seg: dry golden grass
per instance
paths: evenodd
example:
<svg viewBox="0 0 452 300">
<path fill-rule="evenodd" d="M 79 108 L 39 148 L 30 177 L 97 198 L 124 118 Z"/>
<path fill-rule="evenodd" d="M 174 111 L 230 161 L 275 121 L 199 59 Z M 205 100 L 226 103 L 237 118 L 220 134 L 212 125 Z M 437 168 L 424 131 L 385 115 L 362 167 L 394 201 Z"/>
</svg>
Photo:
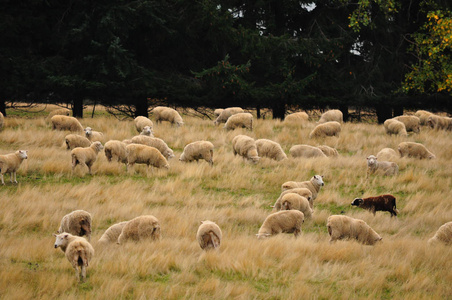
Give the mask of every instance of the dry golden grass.
<svg viewBox="0 0 452 300">
<path fill-rule="evenodd" d="M 165 123 L 155 126 L 155 135 L 165 140 L 177 156 L 170 161 L 170 170 L 148 169 L 137 164 L 135 174 L 126 173 L 123 165 L 108 162 L 102 152 L 93 166 L 93 176 L 86 174 L 88 170 L 78 169 L 72 177 L 70 153 L 61 146 L 66 132 L 52 132 L 43 115 L 6 118 L 6 127 L 0 134 L 0 155 L 22 149 L 29 150 L 29 158 L 18 171 L 18 185 L 9 184 L 9 175 L 5 176 L 6 185 L 0 188 L 0 299 L 92 298 L 101 299 L 131 298 L 156 299 L 311 299 L 391 298 L 400 299 L 444 299 L 452 297 L 452 248 L 441 245 L 428 246 L 427 241 L 441 225 L 452 220 L 452 205 L 450 194 L 452 183 L 452 139 L 449 132 L 422 129 L 421 133 L 407 138 L 386 136 L 382 126 L 374 124 L 344 124 L 340 137 L 312 141 L 307 137 L 315 125 L 313 121 L 303 127 L 287 126 L 275 120 L 255 120 L 255 131 L 237 130 L 228 133 L 211 121 L 184 116 L 185 127 L 177 128 Z M 304 224 L 301 237 L 296 239 L 291 235 L 281 235 L 258 241 L 255 235 L 279 195 L 281 183 L 289 180 L 306 181 L 314 174 L 323 174 L 325 183 L 315 203 L 313 219 Z M 97 253 L 88 268 L 87 283 L 77 284 L 73 270 L 61 251 L 53 249 L 52 233 L 56 231 L 63 216 L 75 209 L 85 209 L 93 215 L 93 230 L 92 243 Z M 277 162 L 264 158 L 255 166 L 232 154 L 231 141 L 236 134 L 246 134 L 256 138 L 268 138 L 280 143 L 286 152 L 294 144 L 327 145 L 336 147 L 341 155 L 337 158 L 293 159 Z M 109 225 L 145 214 L 152 214 L 160 220 L 163 238 L 158 242 L 128 243 L 122 246 L 111 245 L 102 249 L 97 241 Z M 424 143 L 437 156 L 436 160 L 397 159 L 401 173 L 393 177 L 373 176 L 366 180 L 366 157 L 385 147 L 395 148 L 404 140 Z M 352 241 L 341 241 L 330 245 L 325 223 L 328 216 L 342 212 L 353 217 L 363 219 L 383 237 L 383 242 L 374 246 L 364 246 Z M 137 134 L 132 121 L 120 121 L 97 110 L 96 117 L 81 120 L 82 124 L 104 133 L 108 139 L 125 139 Z M 371 213 L 349 206 L 354 197 L 377 195 L 385 193 L 395 194 L 400 215 L 392 220 L 388 213 L 378 212 L 375 218 Z M 196 242 L 196 233 L 200 220 L 213 220 L 222 228 L 223 238 L 220 250 L 204 253 Z M 181 163 L 178 158 L 186 144 L 196 140 L 210 140 L 215 146 L 213 168 L 207 162 Z"/>
</svg>

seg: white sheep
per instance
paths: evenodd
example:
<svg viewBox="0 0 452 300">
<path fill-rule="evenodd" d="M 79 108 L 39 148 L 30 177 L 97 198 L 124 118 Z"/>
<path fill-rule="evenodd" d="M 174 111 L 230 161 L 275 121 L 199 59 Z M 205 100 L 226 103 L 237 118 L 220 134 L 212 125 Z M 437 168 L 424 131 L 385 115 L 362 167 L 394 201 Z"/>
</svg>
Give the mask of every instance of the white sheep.
<svg viewBox="0 0 452 300">
<path fill-rule="evenodd" d="M 233 138 L 232 142 L 233 150 L 234 155 L 239 155 L 248 160 L 254 163 L 256 163 L 259 161 L 260 157 L 258 156 L 257 147 L 254 139 L 248 136 L 244 135 L 238 135 Z"/>
<path fill-rule="evenodd" d="M 71 264 L 75 271 L 77 280 L 80 281 L 80 272 L 81 274 L 81 279 L 83 282 L 86 278 L 86 268 L 94 255 L 94 249 L 89 242 L 85 239 L 81 237 L 72 235 L 65 232 L 57 235 L 55 233 L 56 240 L 54 246 L 56 248 L 60 247 L 65 254 L 66 257 Z"/>
<path fill-rule="evenodd" d="M 283 191 L 295 188 L 300 188 L 304 187 L 309 189 L 312 193 L 312 202 L 316 199 L 321 187 L 324 186 L 323 177 L 324 176 L 318 175 L 314 175 L 309 181 L 297 182 L 293 181 L 289 181 L 282 184 L 282 191 Z"/>
<path fill-rule="evenodd" d="M 326 156 L 331 157 L 337 157 L 339 155 L 337 150 L 334 148 L 330 147 L 326 145 L 321 145 L 316 147 L 321 150 Z"/>
<path fill-rule="evenodd" d="M 18 150 L 16 152 L 4 155 L 0 155 L 0 172 L 2 184 L 5 185 L 4 178 L 4 174 L 6 173 L 10 173 L 10 179 L 11 183 L 18 183 L 16 177 L 16 173 L 20 166 L 23 160 L 28 158 L 27 150 Z"/>
<path fill-rule="evenodd" d="M 407 132 L 406 129 L 405 124 L 400 121 L 393 119 L 386 119 L 384 123 L 384 127 L 387 134 L 391 135 L 394 134 L 394 135 L 407 136 Z"/>
<path fill-rule="evenodd" d="M 417 116 L 420 120 L 420 124 L 423 125 L 427 125 L 428 117 L 433 114 L 432 113 L 424 110 L 419 110 L 415 112 L 415 116 Z"/>
<path fill-rule="evenodd" d="M 393 160 L 399 157 L 399 156 L 395 150 L 391 148 L 383 148 L 378 152 L 376 156 L 378 160 L 382 161 L 384 160 L 388 161 Z"/>
<path fill-rule="evenodd" d="M 103 140 L 103 133 L 101 132 L 92 130 L 92 128 L 90 127 L 86 127 L 84 130 L 86 138 L 87 138 L 92 142 L 98 141 L 102 142 Z"/>
<path fill-rule="evenodd" d="M 178 127 L 182 126 L 184 123 L 182 118 L 179 113 L 175 110 L 171 108 L 162 106 L 156 106 L 152 111 L 156 122 L 158 123 L 163 121 L 167 121 L 174 125 L 174 124 Z"/>
<path fill-rule="evenodd" d="M 307 219 L 311 218 L 313 211 L 310 205 L 310 202 L 304 197 L 296 193 L 287 193 L 282 197 L 281 202 L 281 206 L 282 210 L 298 210 L 302 212 Z"/>
<path fill-rule="evenodd" d="M 313 207 L 312 192 L 307 188 L 292 188 L 294 189 L 289 189 L 282 192 L 278 198 L 273 206 L 270 206 L 273 208 L 273 212 L 282 210 L 282 200 L 283 196 L 289 193 L 295 193 L 307 199 L 309 203 L 311 208 Z"/>
<path fill-rule="evenodd" d="M 452 130 L 452 118 L 439 116 L 433 114 L 429 116 L 427 120 L 427 124 L 433 129 L 440 130 Z"/>
<path fill-rule="evenodd" d="M 89 171 L 90 176 L 92 173 L 91 168 L 94 162 L 96 161 L 98 153 L 104 148 L 101 142 L 97 141 L 93 143 L 88 147 L 79 147 L 75 148 L 71 151 L 72 163 L 72 171 L 73 173 L 75 168 L 79 163 L 83 168 L 83 166 L 87 166 Z"/>
<path fill-rule="evenodd" d="M 417 116 L 403 115 L 401 116 L 399 116 L 392 118 L 405 124 L 406 131 L 411 131 L 417 133 L 421 132 L 420 131 L 420 120 Z"/>
<path fill-rule="evenodd" d="M 56 115 L 51 118 L 52 128 L 55 130 L 63 130 L 74 131 L 74 132 L 78 131 L 82 132 L 84 130 L 83 127 L 77 119 L 73 117 L 61 115 Z"/>
<path fill-rule="evenodd" d="M 153 123 L 149 118 L 142 116 L 137 116 L 134 120 L 134 122 L 136 129 L 139 132 L 137 133 L 141 133 L 146 126 L 148 126 L 152 132 L 153 127 Z"/>
<path fill-rule="evenodd" d="M 339 136 L 339 135 L 341 131 L 341 124 L 338 122 L 334 121 L 330 121 L 322 124 L 317 125 L 309 134 L 309 138 L 323 138 L 329 136 Z"/>
<path fill-rule="evenodd" d="M 224 110 L 225 109 L 218 108 L 214 110 L 214 117 L 217 118 L 218 118 L 218 117 Z"/>
<path fill-rule="evenodd" d="M 152 165 L 153 167 L 162 168 L 169 168 L 169 165 L 166 159 L 159 150 L 154 147 L 149 146 L 140 144 L 131 144 L 126 146 L 127 151 L 128 155 L 127 158 L 127 166 L 126 170 L 128 171 L 129 167 L 133 167 L 135 163 L 142 164 L 146 164 L 148 167 Z"/>
<path fill-rule="evenodd" d="M 213 152 L 214 146 L 211 142 L 207 141 L 197 141 L 190 143 L 185 146 L 183 152 L 178 160 L 185 162 L 189 162 L 195 160 L 197 163 L 199 159 L 203 159 L 213 166 Z"/>
<path fill-rule="evenodd" d="M 91 234 L 92 232 L 91 228 L 92 224 L 92 218 L 90 213 L 86 211 L 82 210 L 76 210 L 64 216 L 61 221 L 60 226 L 57 233 L 61 233 L 66 232 L 76 236 L 86 236 L 87 240 L 90 241 Z"/>
<path fill-rule="evenodd" d="M 70 134 L 65 136 L 65 140 L 66 148 L 69 150 L 71 150 L 77 147 L 88 147 L 91 145 L 91 141 L 87 138 L 83 136 L 75 134 Z"/>
<path fill-rule="evenodd" d="M 160 230 L 161 230 L 159 222 L 157 218 L 151 215 L 142 215 L 131 220 L 127 222 L 123 228 L 118 238 L 117 243 L 122 244 L 128 240 L 138 241 L 145 240 L 160 240 Z"/>
<path fill-rule="evenodd" d="M 152 137 L 154 137 L 152 129 L 150 126 L 145 126 L 140 133 L 140 135 Z"/>
<path fill-rule="evenodd" d="M 301 232 L 301 227 L 304 221 L 304 216 L 302 212 L 297 210 L 285 210 L 270 214 L 265 220 L 256 235 L 258 239 L 267 238 L 267 237 L 281 233 L 294 233 L 295 238 L 299 236 Z"/>
<path fill-rule="evenodd" d="M 307 113 L 305 112 L 296 112 L 285 116 L 284 121 L 284 123 L 295 124 L 302 124 L 308 122 L 309 117 Z"/>
<path fill-rule="evenodd" d="M 213 249 L 217 250 L 220 246 L 222 237 L 222 232 L 219 226 L 215 223 L 206 219 L 205 221 L 201 221 L 201 224 L 198 229 L 196 237 L 201 249 L 205 250 L 209 250 Z"/>
<path fill-rule="evenodd" d="M 327 157 L 319 148 L 308 145 L 293 145 L 289 150 L 290 155 L 295 158 L 302 157 L 308 158 L 317 157 Z"/>
<path fill-rule="evenodd" d="M 119 235 L 121 234 L 122 230 L 124 227 L 128 222 L 129 221 L 122 221 L 124 222 L 117 223 L 109 227 L 104 233 L 101 237 L 98 242 L 101 244 L 104 244 L 117 243 Z"/>
<path fill-rule="evenodd" d="M 214 125 L 218 125 L 221 123 L 226 123 L 226 122 L 230 116 L 231 116 L 238 113 L 243 113 L 244 111 L 242 108 L 238 107 L 230 107 L 226 108 L 222 111 L 214 122 Z"/>
<path fill-rule="evenodd" d="M 431 152 L 423 145 L 419 143 L 411 142 L 403 142 L 398 145 L 398 151 L 401 157 L 412 157 L 420 159 L 433 159 L 437 157 Z"/>
<path fill-rule="evenodd" d="M 371 155 L 367 157 L 367 176 L 377 173 L 385 175 L 389 175 L 389 176 L 398 174 L 399 167 L 398 166 L 395 162 L 383 161 L 378 161 L 376 157 L 373 155 Z"/>
<path fill-rule="evenodd" d="M 46 121 L 50 120 L 53 116 L 58 115 L 70 116 L 71 112 L 69 109 L 65 108 L 60 108 L 58 109 L 57 109 L 50 111 L 47 117 L 46 116 Z"/>
<path fill-rule="evenodd" d="M 0 130 L 2 130 L 4 126 L 4 117 L 2 113 L 0 111 Z"/>
<path fill-rule="evenodd" d="M 441 243 L 445 245 L 452 245 L 452 222 L 448 222 L 439 227 L 434 236 L 428 240 L 429 245 L 430 244 Z"/>
<path fill-rule="evenodd" d="M 335 121 L 341 123 L 343 122 L 343 114 L 340 110 L 334 109 L 333 110 L 329 110 L 323 113 L 320 118 L 318 122 L 319 124 L 328 122 Z"/>
<path fill-rule="evenodd" d="M 132 138 L 130 142 L 137 144 L 141 144 L 153 147 L 159 150 L 164 157 L 168 160 L 174 157 L 175 156 L 173 150 L 168 147 L 168 146 L 162 139 L 148 136 L 139 135 Z"/>
<path fill-rule="evenodd" d="M 331 215 L 327 220 L 327 226 L 328 232 L 330 236 L 330 243 L 331 243 L 339 239 L 355 239 L 361 243 L 368 245 L 373 245 L 377 242 L 382 240 L 382 237 L 375 232 L 367 223 L 362 220 L 352 218 L 347 216 L 341 215 Z"/>
<path fill-rule="evenodd" d="M 282 148 L 279 143 L 272 141 L 268 139 L 259 139 L 255 141 L 255 143 L 257 148 L 258 156 L 261 157 L 267 157 L 274 160 L 279 161 L 286 159 L 287 159 L 287 156 Z"/>
<path fill-rule="evenodd" d="M 253 130 L 253 117 L 251 113 L 238 113 L 229 117 L 224 126 L 225 130 L 233 130 L 237 128 L 245 128 L 249 130 Z"/>
<path fill-rule="evenodd" d="M 104 148 L 104 152 L 106 157 L 109 162 L 116 161 L 122 163 L 127 164 L 127 150 L 126 148 L 127 144 L 118 140 L 111 140 L 107 142 L 106 141 Z"/>
</svg>

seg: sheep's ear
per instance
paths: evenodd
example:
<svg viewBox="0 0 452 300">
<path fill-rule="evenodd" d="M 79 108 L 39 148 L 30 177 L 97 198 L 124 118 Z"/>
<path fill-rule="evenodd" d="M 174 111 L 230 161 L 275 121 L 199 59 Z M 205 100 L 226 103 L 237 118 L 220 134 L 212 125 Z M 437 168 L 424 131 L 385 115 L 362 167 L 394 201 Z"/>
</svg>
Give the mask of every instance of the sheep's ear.
<svg viewBox="0 0 452 300">
<path fill-rule="evenodd" d="M 323 174 L 322 176 L 321 174 L 321 178 L 324 178 Z"/>
<path fill-rule="evenodd" d="M 52 235 L 55 237 L 58 235 L 54 233 Z"/>
<path fill-rule="evenodd" d="M 68 238 L 68 234 L 66 234 L 65 233 L 64 238 Z"/>
</svg>

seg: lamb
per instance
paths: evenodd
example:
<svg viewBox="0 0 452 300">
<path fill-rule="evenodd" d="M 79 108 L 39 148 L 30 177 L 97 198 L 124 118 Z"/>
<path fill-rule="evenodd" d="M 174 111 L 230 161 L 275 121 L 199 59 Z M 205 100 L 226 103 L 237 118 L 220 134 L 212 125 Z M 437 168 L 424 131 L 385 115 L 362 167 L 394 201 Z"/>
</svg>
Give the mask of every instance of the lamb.
<svg viewBox="0 0 452 300">
<path fill-rule="evenodd" d="M 244 111 L 242 108 L 238 107 L 230 107 L 223 110 L 214 122 L 214 125 L 218 125 L 221 123 L 226 123 L 226 122 L 230 116 L 231 116 L 238 113 L 243 113 Z"/>
<path fill-rule="evenodd" d="M 273 206 L 270 206 L 273 208 L 273 212 L 282 210 L 282 200 L 283 196 L 289 193 L 295 193 L 307 199 L 309 202 L 311 208 L 313 207 L 312 192 L 307 188 L 295 188 L 293 189 L 289 189 L 282 192 L 278 198 Z"/>
<path fill-rule="evenodd" d="M 282 204 L 281 203 L 282 210 L 298 210 L 302 212 L 307 219 L 311 218 L 313 211 L 308 200 L 308 199 L 295 193 L 288 193 L 283 196 L 281 200 Z"/>
<path fill-rule="evenodd" d="M 312 193 L 312 202 L 316 199 L 321 187 L 324 186 L 323 177 L 324 176 L 319 175 L 315 175 L 308 181 L 299 182 L 291 181 L 286 182 L 282 184 L 282 191 L 289 190 L 287 189 L 299 188 L 304 187 L 309 189 Z"/>
<path fill-rule="evenodd" d="M 137 144 L 141 144 L 153 147 L 159 150 L 164 157 L 168 160 L 174 157 L 175 156 L 173 150 L 168 147 L 168 146 L 162 139 L 148 136 L 140 135 L 139 135 L 132 138 L 130 142 Z"/>
<path fill-rule="evenodd" d="M 389 175 L 387 176 L 395 175 L 397 174 L 399 169 L 398 165 L 394 162 L 384 161 L 378 161 L 376 157 L 374 155 L 370 155 L 367 159 L 367 176 L 372 175 L 370 174 L 380 173 L 384 175 Z"/>
<path fill-rule="evenodd" d="M 148 118 L 143 116 L 137 116 L 134 120 L 134 122 L 136 129 L 139 132 L 137 133 L 141 133 L 145 127 L 149 127 L 152 133 L 153 126 L 153 122 Z"/>
<path fill-rule="evenodd" d="M 19 150 L 13 153 L 2 155 L 0 155 L 0 171 L 1 181 L 3 185 L 5 185 L 4 178 L 4 174 L 6 173 L 10 173 L 10 179 L 11 183 L 17 183 L 16 173 L 20 166 L 23 160 L 28 158 L 27 150 Z"/>
<path fill-rule="evenodd" d="M 289 153 L 290 153 L 292 157 L 296 158 L 301 157 L 309 158 L 318 157 L 327 157 L 319 148 L 308 145 L 307 145 L 301 144 L 303 145 L 295 145 L 290 148 Z"/>
<path fill-rule="evenodd" d="M 427 121 L 429 116 L 433 114 L 432 113 L 424 110 L 419 110 L 415 112 L 415 116 L 417 116 L 420 120 L 420 124 L 423 125 L 427 125 Z"/>
<path fill-rule="evenodd" d="M 375 232 L 367 223 L 362 220 L 352 218 L 347 216 L 341 215 L 330 215 L 327 220 L 327 226 L 328 232 L 330 236 L 330 243 L 342 238 L 351 239 L 356 239 L 357 241 L 366 245 L 373 245 L 378 242 L 382 240 L 382 237 Z"/>
<path fill-rule="evenodd" d="M 73 117 L 60 115 L 56 115 L 51 118 L 52 128 L 52 129 L 57 130 L 65 130 L 74 131 L 74 132 L 78 131 L 82 132 L 84 130 L 83 127 L 77 119 Z"/>
<path fill-rule="evenodd" d="M 405 124 L 406 131 L 411 131 L 417 133 L 421 132 L 420 131 L 420 120 L 419 118 L 415 116 L 403 115 L 404 116 L 399 116 L 392 118 L 395 120 L 397 120 Z"/>
<path fill-rule="evenodd" d="M 159 150 L 154 147 L 138 144 L 131 144 L 126 146 L 127 154 L 128 152 L 127 162 L 127 166 L 126 170 L 128 171 L 129 167 L 133 167 L 135 163 L 141 164 L 145 164 L 149 167 L 151 165 L 158 168 L 169 168 L 169 165 L 166 159 Z"/>
<path fill-rule="evenodd" d="M 299 236 L 301 232 L 301 227 L 304 221 L 304 216 L 302 212 L 297 210 L 285 210 L 270 214 L 265 220 L 256 235 L 258 239 L 267 238 L 267 237 L 281 233 L 294 233 L 295 238 Z"/>
<path fill-rule="evenodd" d="M 101 244 L 117 243 L 118 239 L 119 235 L 120 235 L 124 227 L 128 222 L 126 221 L 122 221 L 124 222 L 117 223 L 109 227 L 101 237 L 98 242 Z"/>
<path fill-rule="evenodd" d="M 2 113 L 0 111 L 0 129 L 1 131 L 4 126 L 4 117 Z"/>
<path fill-rule="evenodd" d="M 214 146 L 211 142 L 207 141 L 197 141 L 190 143 L 185 146 L 183 152 L 178 160 L 185 162 L 190 162 L 194 160 L 198 161 L 199 159 L 203 159 L 208 162 L 212 167 L 213 163 L 213 152 Z"/>
<path fill-rule="evenodd" d="M 91 145 L 91 141 L 85 137 L 80 135 L 74 134 L 70 134 L 65 136 L 65 140 L 66 148 L 69 150 L 71 150 L 77 147 L 88 147 Z"/>
<path fill-rule="evenodd" d="M 153 133 L 153 132 L 150 126 L 145 126 L 140 133 L 140 135 L 152 137 L 154 136 Z"/>
<path fill-rule="evenodd" d="M 452 222 L 448 222 L 448 223 L 443 224 L 437 231 L 433 237 L 429 239 L 428 244 L 434 244 L 439 242 L 444 244 L 445 245 L 452 245 Z"/>
<path fill-rule="evenodd" d="M 393 134 L 402 136 L 406 137 L 407 135 L 405 124 L 400 121 L 393 119 L 386 119 L 384 123 L 384 127 L 387 134 L 391 135 Z"/>
<path fill-rule="evenodd" d="M 377 159 L 381 161 L 384 160 L 393 160 L 399 157 L 398 156 L 397 152 L 394 149 L 390 148 L 384 148 L 378 152 L 376 156 Z"/>
<path fill-rule="evenodd" d="M 234 155 L 239 155 L 248 160 L 256 164 L 259 161 L 260 157 L 258 156 L 257 147 L 255 142 L 254 139 L 248 136 L 244 135 L 238 135 L 233 138 L 232 142 L 233 150 Z"/>
<path fill-rule="evenodd" d="M 84 130 L 86 138 L 87 138 L 92 142 L 98 141 L 102 142 L 103 140 L 103 133 L 101 132 L 92 130 L 92 128 L 90 127 L 86 127 Z"/>
<path fill-rule="evenodd" d="M 77 280 L 80 281 L 80 270 L 81 272 L 81 280 L 85 282 L 86 276 L 86 268 L 94 255 L 94 250 L 90 243 L 84 238 L 72 235 L 69 233 L 64 232 L 58 235 L 54 234 L 56 240 L 54 246 L 56 248 L 60 247 L 65 254 L 67 259 L 72 265 L 75 271 Z"/>
<path fill-rule="evenodd" d="M 321 145 L 316 147 L 321 150 L 327 157 L 337 157 L 339 155 L 337 150 L 334 148 L 330 147 L 326 145 Z"/>
<path fill-rule="evenodd" d="M 253 118 L 252 114 L 248 113 L 237 113 L 228 118 L 228 119 L 223 127 L 227 130 L 233 130 L 237 128 L 245 128 L 249 130 L 253 130 Z"/>
<path fill-rule="evenodd" d="M 72 172 L 74 172 L 76 166 L 79 164 L 83 167 L 83 166 L 87 166 L 89 171 L 90 176 L 92 172 L 91 168 L 94 162 L 96 161 L 98 153 L 104 148 L 101 142 L 97 141 L 93 143 L 88 147 L 79 147 L 75 148 L 71 151 L 72 163 Z"/>
<path fill-rule="evenodd" d="M 224 110 L 225 109 L 217 108 L 219 109 L 215 109 L 214 112 L 214 117 L 217 118 L 218 118 L 218 117 Z"/>
<path fill-rule="evenodd" d="M 205 221 L 201 221 L 201 224 L 198 229 L 196 237 L 201 249 L 205 250 L 209 250 L 213 249 L 217 250 L 220 246 L 222 237 L 222 233 L 220 227 L 215 223 L 211 221 L 207 220 Z"/>
<path fill-rule="evenodd" d="M 151 240 L 155 241 L 160 239 L 160 226 L 159 222 L 157 218 L 151 215 L 142 215 L 131 220 L 127 222 L 123 228 L 118 238 L 117 243 L 122 244 L 128 240 L 138 241 L 145 240 Z"/>
<path fill-rule="evenodd" d="M 432 114 L 432 115 L 429 116 L 427 120 L 427 124 L 433 129 L 440 130 L 452 130 L 452 118 L 447 117 L 443 117 Z"/>
<path fill-rule="evenodd" d="M 334 121 L 341 123 L 343 122 L 343 114 L 340 110 L 334 109 L 333 110 L 329 110 L 325 112 L 321 115 L 321 117 L 317 123 L 321 124 L 322 123 Z"/>
<path fill-rule="evenodd" d="M 50 111 L 46 119 L 47 121 L 51 119 L 53 116 L 58 115 L 70 116 L 71 111 L 69 109 L 65 108 L 61 108 L 57 109 Z"/>
<path fill-rule="evenodd" d="M 126 147 L 128 145 L 118 140 L 111 140 L 107 142 L 106 141 L 104 148 L 105 155 L 107 159 L 109 162 L 114 161 L 116 161 L 122 163 L 127 164 L 127 151 Z"/>
<path fill-rule="evenodd" d="M 362 198 L 355 198 L 351 205 L 355 206 L 371 211 L 375 217 L 376 211 L 385 211 L 390 212 L 392 218 L 394 216 L 396 217 L 399 212 L 396 207 L 396 198 L 391 194 L 379 195 L 381 196 Z"/>
<path fill-rule="evenodd" d="M 287 159 L 287 156 L 282 148 L 279 143 L 266 139 L 259 139 L 255 141 L 257 149 L 258 155 L 260 157 L 267 157 L 274 160 L 279 161 L 286 159 Z"/>
<path fill-rule="evenodd" d="M 154 115 L 155 121 L 158 123 L 163 121 L 167 121 L 174 125 L 174 124 L 178 127 L 182 126 L 184 123 L 182 118 L 177 111 L 169 107 L 157 106 L 152 111 Z"/>
<path fill-rule="evenodd" d="M 398 145 L 398 151 L 401 157 L 411 157 L 421 159 L 433 159 L 437 157 L 431 152 L 423 145 L 419 143 L 409 142 L 403 142 Z"/>
<path fill-rule="evenodd" d="M 66 232 L 76 236 L 80 236 L 80 237 L 85 235 L 88 241 L 90 241 L 92 230 L 91 231 L 92 218 L 90 213 L 86 211 L 82 210 L 76 210 L 64 216 L 61 221 L 60 226 L 57 233 L 62 234 L 60 233 Z"/>
<path fill-rule="evenodd" d="M 309 134 L 309 138 L 322 138 L 328 136 L 339 136 L 339 135 L 341 131 L 341 125 L 340 123 L 335 121 L 330 121 L 332 122 L 328 122 L 321 124 L 317 125 Z"/>
<path fill-rule="evenodd" d="M 284 123 L 289 123 L 293 124 L 298 123 L 296 124 L 308 122 L 309 117 L 307 113 L 305 112 L 298 112 L 290 114 L 284 117 Z"/>
</svg>

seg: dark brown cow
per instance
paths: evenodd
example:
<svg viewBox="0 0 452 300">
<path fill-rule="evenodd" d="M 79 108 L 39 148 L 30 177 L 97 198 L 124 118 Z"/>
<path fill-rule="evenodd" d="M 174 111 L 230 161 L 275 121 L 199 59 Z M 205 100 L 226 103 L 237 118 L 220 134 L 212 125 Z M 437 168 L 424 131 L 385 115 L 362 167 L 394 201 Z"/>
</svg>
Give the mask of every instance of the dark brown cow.
<svg viewBox="0 0 452 300">
<path fill-rule="evenodd" d="M 387 211 L 391 213 L 391 217 L 396 216 L 399 212 L 396 207 L 396 201 L 395 197 L 389 194 L 380 195 L 380 196 L 364 198 L 355 198 L 351 205 L 366 209 L 370 211 L 375 215 L 377 211 Z"/>
</svg>

